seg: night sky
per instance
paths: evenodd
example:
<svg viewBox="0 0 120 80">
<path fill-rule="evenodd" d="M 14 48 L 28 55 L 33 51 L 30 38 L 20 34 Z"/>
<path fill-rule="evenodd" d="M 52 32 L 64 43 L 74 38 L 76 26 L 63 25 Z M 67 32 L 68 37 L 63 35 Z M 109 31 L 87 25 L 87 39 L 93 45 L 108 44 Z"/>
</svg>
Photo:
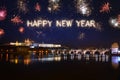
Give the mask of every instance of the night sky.
<svg viewBox="0 0 120 80">
<path fill-rule="evenodd" d="M 116 26 L 112 25 L 111 26 L 110 19 L 114 18 L 117 19 L 118 19 L 118 15 L 120 15 L 120 0 L 87 0 L 87 1 L 89 4 L 91 8 L 91 13 L 87 16 L 80 13 L 77 9 L 77 1 L 75 0 L 59 0 L 61 1 L 56 4 L 59 4 L 59 9 L 53 10 L 48 10 L 48 6 L 52 7 L 51 6 L 52 3 L 49 2 L 49 0 L 0 0 L 0 13 L 3 9 L 4 12 L 6 9 L 7 16 L 6 14 L 5 19 L 0 19 L 0 29 L 5 31 L 4 32 L 4 33 L 0 35 L 0 44 L 1 44 L 18 41 L 23 41 L 28 38 L 36 42 L 40 43 L 44 42 L 45 43 L 50 43 L 61 44 L 64 46 L 72 47 L 74 48 L 93 47 L 110 47 L 113 42 L 120 42 L 120 24 Z M 33 20 L 36 19 L 45 19 L 54 21 L 57 20 L 64 20 L 62 19 L 71 20 L 69 19 L 78 20 L 83 20 L 81 19 L 90 20 L 94 20 L 100 24 L 98 25 L 100 25 L 98 29 L 94 28 L 90 28 L 86 27 L 87 28 L 82 27 L 78 27 L 74 24 L 69 28 L 61 28 L 55 27 L 57 26 L 53 24 L 51 27 L 39 28 L 28 27 L 26 24 L 27 20 Z M 107 3 L 111 4 L 109 6 L 110 9 L 105 11 L 100 12 L 100 11 L 104 5 L 104 4 L 108 4 Z M 19 16 L 19 17 L 21 20 L 21 22 L 13 22 L 12 20 L 15 16 Z M 23 1 L 24 3 L 23 8 L 21 8 L 18 2 L 20 1 Z M 40 9 L 36 10 L 36 6 L 37 2 L 39 5 Z M 22 30 L 24 31 L 19 32 L 20 28 L 24 29 Z"/>
</svg>

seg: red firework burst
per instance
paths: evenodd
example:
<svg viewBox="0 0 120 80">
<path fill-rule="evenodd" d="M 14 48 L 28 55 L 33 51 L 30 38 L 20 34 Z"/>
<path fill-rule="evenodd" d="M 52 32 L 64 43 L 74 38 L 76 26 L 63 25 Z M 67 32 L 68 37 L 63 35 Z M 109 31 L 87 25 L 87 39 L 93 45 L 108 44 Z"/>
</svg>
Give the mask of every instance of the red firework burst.
<svg viewBox="0 0 120 80">
<path fill-rule="evenodd" d="M 39 3 L 36 3 L 35 8 L 36 11 L 40 11 L 41 9 L 41 5 L 40 7 Z"/>
<path fill-rule="evenodd" d="M 24 22 L 20 19 L 20 16 L 16 16 L 10 20 L 12 21 L 12 22 L 17 24 L 22 23 Z"/>
<path fill-rule="evenodd" d="M 7 15 L 7 10 L 5 9 L 0 9 L 0 21 L 5 20 Z"/>
<path fill-rule="evenodd" d="M 2 29 L 0 29 L 0 36 L 4 35 L 4 30 Z"/>
<path fill-rule="evenodd" d="M 117 21 L 120 25 L 120 15 L 119 13 L 117 20 Z"/>
<path fill-rule="evenodd" d="M 100 12 L 110 12 L 110 3 L 108 2 L 104 4 L 103 5 L 101 8 Z"/>
<path fill-rule="evenodd" d="M 25 27 L 20 27 L 19 30 L 20 33 L 23 33 L 25 29 L 23 28 Z"/>
</svg>

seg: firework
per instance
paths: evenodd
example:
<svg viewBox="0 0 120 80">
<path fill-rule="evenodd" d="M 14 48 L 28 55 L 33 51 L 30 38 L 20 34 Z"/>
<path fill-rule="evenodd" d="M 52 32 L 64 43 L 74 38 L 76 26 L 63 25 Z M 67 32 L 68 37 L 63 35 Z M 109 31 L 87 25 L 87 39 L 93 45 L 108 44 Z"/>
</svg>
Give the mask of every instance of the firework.
<svg viewBox="0 0 120 80">
<path fill-rule="evenodd" d="M 40 7 L 39 3 L 36 3 L 35 8 L 36 11 L 40 11 L 41 9 L 41 5 Z"/>
<path fill-rule="evenodd" d="M 101 32 L 103 29 L 101 26 L 102 26 L 101 22 L 96 22 L 96 29 L 95 27 L 96 30 Z"/>
<path fill-rule="evenodd" d="M 20 19 L 20 16 L 16 16 L 10 20 L 12 21 L 12 22 L 17 24 L 22 23 L 24 22 Z"/>
<path fill-rule="evenodd" d="M 24 29 L 25 31 L 24 27 L 20 27 L 19 30 L 20 33 L 24 33 Z"/>
<path fill-rule="evenodd" d="M 80 36 L 79 34 L 78 39 L 82 40 L 83 39 L 85 38 L 85 33 L 80 33 Z"/>
<path fill-rule="evenodd" d="M 112 26 L 112 27 L 116 28 L 120 28 L 120 15 L 118 15 L 118 16 L 114 18 L 110 18 L 109 22 Z"/>
<path fill-rule="evenodd" d="M 48 11 L 51 12 L 58 11 L 60 8 L 60 0 L 49 0 Z"/>
<path fill-rule="evenodd" d="M 51 2 L 57 3 L 61 0 L 48 0 Z"/>
<path fill-rule="evenodd" d="M 43 32 L 41 31 L 36 31 L 37 35 L 37 37 L 39 37 L 43 35 Z"/>
<path fill-rule="evenodd" d="M 36 31 L 37 34 L 40 35 L 44 32 L 41 31 Z"/>
<path fill-rule="evenodd" d="M 5 33 L 3 29 L 0 29 L 0 36 L 4 35 L 4 33 Z"/>
<path fill-rule="evenodd" d="M 88 16 L 91 14 L 92 10 L 92 8 L 90 6 L 90 1 L 88 0 L 77 0 L 76 3 L 77 12 L 83 15 Z"/>
<path fill-rule="evenodd" d="M 117 18 L 117 21 L 120 25 L 120 13 Z"/>
<path fill-rule="evenodd" d="M 5 9 L 0 9 L 0 21 L 5 20 L 7 15 L 7 10 Z"/>
<path fill-rule="evenodd" d="M 119 26 L 118 25 L 117 19 L 113 18 L 115 19 L 111 18 L 110 23 L 115 27 Z"/>
<path fill-rule="evenodd" d="M 106 13 L 110 12 L 110 7 L 111 9 L 110 4 L 108 1 L 107 3 L 103 4 L 100 10 L 100 12 L 108 12 Z"/>
<path fill-rule="evenodd" d="M 18 10 L 23 13 L 27 13 L 28 11 L 27 5 L 27 1 L 25 0 L 18 0 L 17 5 Z"/>
</svg>

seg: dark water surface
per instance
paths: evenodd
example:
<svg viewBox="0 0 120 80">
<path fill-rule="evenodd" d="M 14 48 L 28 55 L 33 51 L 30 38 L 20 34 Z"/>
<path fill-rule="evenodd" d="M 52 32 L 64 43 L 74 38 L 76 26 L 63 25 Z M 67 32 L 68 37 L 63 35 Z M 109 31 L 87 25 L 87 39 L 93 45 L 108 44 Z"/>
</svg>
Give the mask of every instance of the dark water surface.
<svg viewBox="0 0 120 80">
<path fill-rule="evenodd" d="M 0 54 L 0 80 L 7 80 L 5 79 L 14 80 L 120 80 L 120 57 L 116 56 L 102 55 L 81 55 L 73 56 L 75 55 L 65 56 L 59 56 L 61 55 L 53 56 L 36 56 L 34 55 L 25 57 L 8 55 L 9 54 L 4 55 Z"/>
</svg>

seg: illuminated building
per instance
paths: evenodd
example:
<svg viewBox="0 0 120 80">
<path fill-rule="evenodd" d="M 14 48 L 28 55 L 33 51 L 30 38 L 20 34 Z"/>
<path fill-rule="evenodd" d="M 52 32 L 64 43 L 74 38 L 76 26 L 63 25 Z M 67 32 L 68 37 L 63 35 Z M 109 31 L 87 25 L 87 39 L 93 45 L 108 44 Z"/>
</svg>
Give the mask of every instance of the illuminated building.
<svg viewBox="0 0 120 80">
<path fill-rule="evenodd" d="M 118 54 L 119 50 L 119 47 L 118 42 L 117 44 L 116 42 L 112 44 L 111 49 L 111 53 L 114 54 Z"/>
<path fill-rule="evenodd" d="M 61 45 L 59 44 L 39 44 L 39 47 L 43 47 L 54 48 L 61 47 Z"/>
<path fill-rule="evenodd" d="M 23 42 L 17 42 L 19 41 L 14 42 L 10 42 L 10 45 L 17 46 L 29 46 L 35 41 L 33 41 L 29 39 L 25 39 L 25 41 Z"/>
<path fill-rule="evenodd" d="M 16 41 L 15 43 L 13 42 L 10 43 L 10 45 L 17 46 L 29 46 L 31 48 L 41 47 L 46 48 L 60 48 L 62 46 L 59 44 L 47 44 L 41 43 L 43 44 L 37 43 L 33 43 L 35 42 L 29 39 L 25 39 L 25 41 L 24 42 L 20 42 Z"/>
</svg>

